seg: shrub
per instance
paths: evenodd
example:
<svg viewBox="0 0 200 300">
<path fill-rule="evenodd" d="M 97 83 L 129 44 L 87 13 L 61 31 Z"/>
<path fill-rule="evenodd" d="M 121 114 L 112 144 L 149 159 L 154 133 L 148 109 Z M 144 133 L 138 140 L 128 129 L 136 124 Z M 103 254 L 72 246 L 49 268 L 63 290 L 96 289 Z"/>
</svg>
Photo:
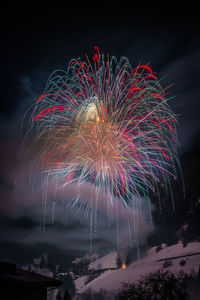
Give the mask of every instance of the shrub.
<svg viewBox="0 0 200 300">
<path fill-rule="evenodd" d="M 171 266 L 172 266 L 172 264 L 171 260 L 166 260 L 163 264 L 163 268 L 167 268 Z"/>
<path fill-rule="evenodd" d="M 182 259 L 179 264 L 181 265 L 179 266 L 184 266 L 186 263 L 187 262 L 183 259 Z"/>
<path fill-rule="evenodd" d="M 168 271 L 163 271 L 159 270 L 156 272 L 143 277 L 143 279 L 135 283 L 129 284 L 123 284 L 123 288 L 120 290 L 116 296 L 116 300 L 128 300 L 126 299 L 133 300 L 186 300 L 186 290 L 184 280 L 182 277 L 175 276 L 174 274 Z"/>
</svg>

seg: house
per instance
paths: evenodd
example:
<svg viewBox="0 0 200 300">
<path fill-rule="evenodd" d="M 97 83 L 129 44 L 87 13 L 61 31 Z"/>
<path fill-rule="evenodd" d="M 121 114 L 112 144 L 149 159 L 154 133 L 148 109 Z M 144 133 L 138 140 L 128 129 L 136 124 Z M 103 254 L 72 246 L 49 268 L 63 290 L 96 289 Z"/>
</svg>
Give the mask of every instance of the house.
<svg viewBox="0 0 200 300">
<path fill-rule="evenodd" d="M 6 262 L 0 262 L 0 300 L 13 300 L 11 299 L 20 300 L 47 300 L 47 287 L 54 287 L 61 285 L 62 283 L 60 280 L 48 277 L 28 271 L 17 268 L 15 264 Z"/>
</svg>

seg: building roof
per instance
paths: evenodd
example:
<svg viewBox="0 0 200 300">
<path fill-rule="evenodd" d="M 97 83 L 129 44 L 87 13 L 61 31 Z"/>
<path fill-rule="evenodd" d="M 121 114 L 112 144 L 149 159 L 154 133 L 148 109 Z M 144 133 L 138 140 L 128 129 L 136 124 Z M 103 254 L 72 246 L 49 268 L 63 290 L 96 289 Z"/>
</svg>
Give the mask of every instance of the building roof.
<svg viewBox="0 0 200 300">
<path fill-rule="evenodd" d="M 58 286 L 62 284 L 62 282 L 56 278 L 52 278 L 38 274 L 37 274 L 33 272 L 24 270 L 16 267 L 16 265 L 10 263 L 0 262 L 0 280 L 1 282 L 26 285 L 29 286 L 34 286 L 42 287 L 40 286 L 47 287 Z"/>
</svg>

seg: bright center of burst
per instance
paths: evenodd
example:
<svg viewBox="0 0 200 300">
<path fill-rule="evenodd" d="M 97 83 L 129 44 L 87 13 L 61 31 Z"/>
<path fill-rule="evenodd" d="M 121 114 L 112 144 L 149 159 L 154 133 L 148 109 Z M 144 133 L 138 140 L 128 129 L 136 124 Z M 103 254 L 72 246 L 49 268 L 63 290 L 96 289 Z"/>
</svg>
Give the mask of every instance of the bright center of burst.
<svg viewBox="0 0 200 300">
<path fill-rule="evenodd" d="M 99 105 L 91 102 L 88 106 L 81 108 L 76 120 L 77 124 L 77 152 L 79 158 L 79 162 L 86 166 L 95 168 L 98 171 L 109 172 L 110 176 L 116 163 L 116 159 L 119 154 L 117 139 L 116 128 L 114 131 L 114 126 L 112 121 L 109 118 L 106 111 L 102 106 L 97 106 Z"/>
</svg>

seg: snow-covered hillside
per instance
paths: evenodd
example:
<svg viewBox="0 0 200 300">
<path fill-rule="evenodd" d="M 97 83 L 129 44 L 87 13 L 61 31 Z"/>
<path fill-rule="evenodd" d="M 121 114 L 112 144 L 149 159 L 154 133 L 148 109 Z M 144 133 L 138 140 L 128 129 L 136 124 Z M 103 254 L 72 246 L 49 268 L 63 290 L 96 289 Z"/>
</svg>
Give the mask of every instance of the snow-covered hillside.
<svg viewBox="0 0 200 300">
<path fill-rule="evenodd" d="M 117 264 L 116 264 L 118 256 L 116 252 L 111 252 L 100 258 L 96 253 L 91 257 L 87 255 L 83 257 L 79 257 L 72 261 L 72 268 L 62 271 L 60 274 L 59 265 L 55 267 L 54 275 L 48 264 L 48 259 L 47 255 L 33 259 L 33 262 L 23 267 L 25 269 L 51 277 L 58 277 L 63 281 L 62 294 L 65 289 L 69 290 L 69 281 L 70 277 L 76 291 L 76 296 L 72 299 L 77 300 L 83 299 L 81 295 L 85 294 L 89 290 L 96 292 L 102 291 L 106 291 L 106 296 L 103 295 L 102 299 L 114 300 L 114 293 L 118 291 L 122 286 L 122 283 L 130 283 L 141 279 L 141 277 L 157 270 L 163 268 L 177 274 L 181 270 L 186 274 L 197 273 L 200 267 L 200 243 L 195 242 L 189 243 L 185 248 L 181 242 L 174 245 L 167 246 L 163 243 L 160 252 L 158 247 L 151 247 L 144 258 L 138 261 L 133 262 L 124 268 L 117 269 Z M 49 290 L 48 296 L 48 300 L 55 300 L 59 291 L 59 288 L 54 290 Z"/>
<path fill-rule="evenodd" d="M 96 292 L 102 289 L 111 292 L 117 291 L 121 287 L 123 282 L 133 282 L 137 280 L 141 279 L 141 277 L 147 274 L 155 271 L 164 267 L 174 273 L 177 273 L 182 270 L 185 273 L 189 274 L 192 272 L 197 272 L 199 268 L 200 264 L 200 243 L 195 243 L 197 242 L 190 243 L 184 248 L 181 242 L 180 243 L 170 246 L 163 245 L 163 249 L 157 252 L 156 251 L 156 247 L 152 248 L 148 251 L 147 256 L 140 260 L 132 263 L 124 269 L 123 268 L 114 270 L 110 269 L 106 271 L 96 278 L 85 285 L 83 281 L 76 293 L 80 295 L 91 289 Z M 116 266 L 116 253 L 110 253 L 104 257 L 95 261 L 89 267 L 94 269 L 102 265 L 102 269 L 111 268 Z M 77 295 L 74 299 L 78 299 Z M 114 262 L 115 260 L 115 264 L 111 264 Z M 79 282 L 81 279 L 79 277 Z M 78 284 L 75 285 L 78 287 Z"/>
<path fill-rule="evenodd" d="M 116 264 L 117 254 L 116 252 L 112 252 L 108 254 L 103 257 L 96 259 L 94 262 L 90 263 L 89 267 L 90 271 L 92 269 L 96 270 L 103 269 L 111 268 L 115 268 L 117 267 Z"/>
<path fill-rule="evenodd" d="M 74 279 L 74 280 L 76 291 L 78 291 L 83 287 L 85 286 L 88 279 L 91 274 L 96 272 L 97 276 L 99 275 L 98 272 L 98 271 L 117 268 L 116 264 L 117 254 L 116 252 L 112 252 L 100 258 L 96 255 L 93 255 L 90 259 L 92 258 L 92 262 L 88 265 L 88 274 L 86 274 L 82 276 L 77 276 L 74 274 L 72 274 L 72 276 Z M 77 259 L 72 263 L 78 263 L 81 261 L 80 257 L 79 259 Z M 86 256 L 82 258 L 83 259 L 87 259 L 90 257 Z"/>
</svg>

